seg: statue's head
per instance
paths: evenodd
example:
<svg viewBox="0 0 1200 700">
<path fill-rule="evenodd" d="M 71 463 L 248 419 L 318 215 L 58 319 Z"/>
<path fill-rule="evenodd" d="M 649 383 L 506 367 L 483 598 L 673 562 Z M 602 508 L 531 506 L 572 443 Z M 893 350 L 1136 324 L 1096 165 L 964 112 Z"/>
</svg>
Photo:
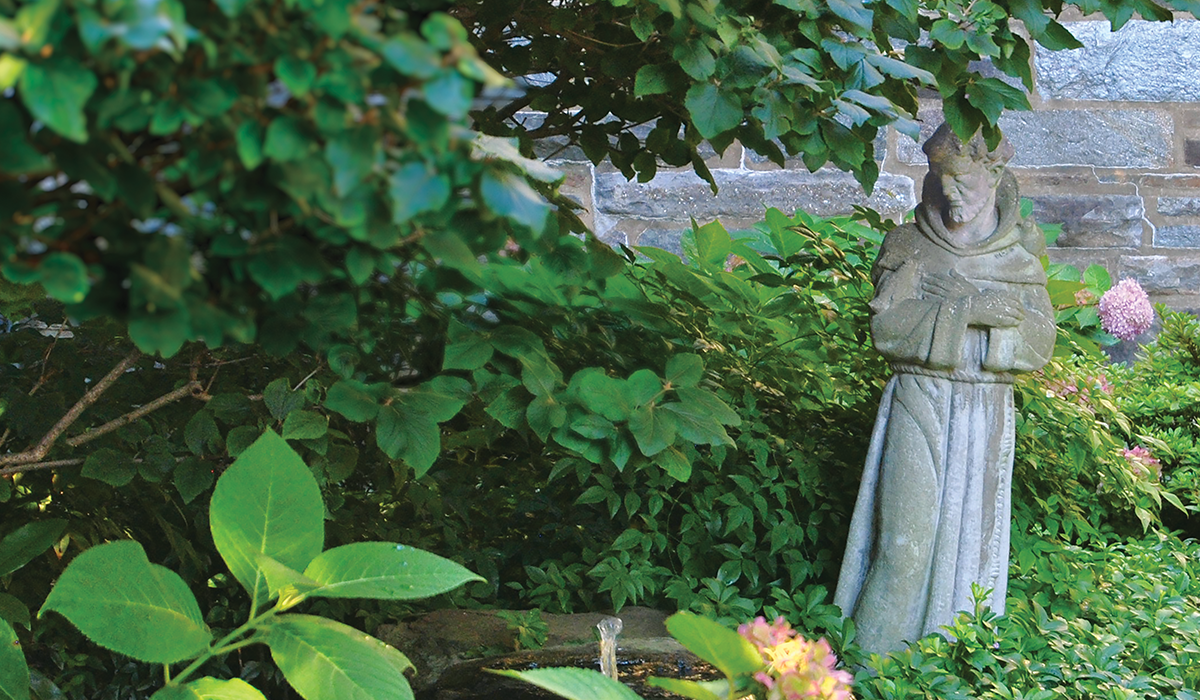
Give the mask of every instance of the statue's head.
<svg viewBox="0 0 1200 700">
<path fill-rule="evenodd" d="M 977 132 L 965 145 L 947 124 L 943 123 L 922 147 L 928 158 L 930 173 L 940 183 L 946 206 L 946 213 L 949 223 L 962 224 L 971 221 L 992 203 L 1006 164 L 1015 153 L 1011 144 L 1003 137 L 995 149 L 989 149 L 981 133 Z"/>
</svg>

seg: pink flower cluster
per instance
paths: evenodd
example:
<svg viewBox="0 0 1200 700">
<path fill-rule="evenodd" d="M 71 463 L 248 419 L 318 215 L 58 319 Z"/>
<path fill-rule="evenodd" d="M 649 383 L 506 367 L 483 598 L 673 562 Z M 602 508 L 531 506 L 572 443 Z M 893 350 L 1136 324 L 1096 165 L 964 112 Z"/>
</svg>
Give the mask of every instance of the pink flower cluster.
<svg viewBox="0 0 1200 700">
<path fill-rule="evenodd" d="M 1101 297 L 1098 308 L 1102 328 L 1107 332 L 1123 340 L 1131 341 L 1150 329 L 1154 319 L 1154 310 L 1146 293 L 1134 279 L 1123 279 L 1111 288 Z"/>
<path fill-rule="evenodd" d="M 1156 478 L 1160 476 L 1161 470 L 1161 461 L 1153 457 L 1148 449 L 1140 445 L 1131 449 L 1123 449 L 1123 455 L 1130 465 L 1132 471 L 1136 476 L 1146 478 Z"/>
<path fill-rule="evenodd" d="M 837 659 L 824 637 L 814 642 L 799 636 L 781 616 L 771 623 L 760 615 L 751 622 L 740 626 L 738 632 L 756 646 L 768 667 L 753 677 L 767 689 L 766 700 L 852 700 L 850 689 L 852 677 L 848 672 L 836 669 Z"/>
<path fill-rule="evenodd" d="M 1113 392 L 1113 385 L 1103 373 L 1099 375 L 1074 378 L 1057 379 L 1046 381 L 1044 385 L 1047 391 L 1063 399 L 1070 400 L 1086 408 L 1091 408 L 1091 390 L 1097 390 L 1110 396 Z"/>
</svg>

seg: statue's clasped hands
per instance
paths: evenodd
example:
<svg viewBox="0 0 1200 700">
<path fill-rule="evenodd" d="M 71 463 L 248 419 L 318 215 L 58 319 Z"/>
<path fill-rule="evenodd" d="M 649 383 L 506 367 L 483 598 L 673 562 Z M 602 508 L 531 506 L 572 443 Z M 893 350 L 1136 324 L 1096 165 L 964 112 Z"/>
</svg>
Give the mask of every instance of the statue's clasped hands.
<svg viewBox="0 0 1200 700">
<path fill-rule="evenodd" d="M 923 294 L 935 296 L 949 302 L 961 302 L 966 304 L 967 325 L 1002 328 L 1018 326 L 1024 319 L 1024 308 L 1012 295 L 995 290 L 981 290 L 952 270 L 948 273 L 942 273 L 925 276 L 922 282 Z"/>
</svg>

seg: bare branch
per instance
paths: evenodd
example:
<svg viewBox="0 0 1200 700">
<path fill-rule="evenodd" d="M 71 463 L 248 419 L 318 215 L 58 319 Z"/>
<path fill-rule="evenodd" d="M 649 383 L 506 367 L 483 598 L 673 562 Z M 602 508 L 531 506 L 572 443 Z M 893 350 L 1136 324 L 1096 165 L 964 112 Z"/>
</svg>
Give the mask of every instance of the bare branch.
<svg viewBox="0 0 1200 700">
<path fill-rule="evenodd" d="M 24 452 L 0 456 L 0 465 L 20 465 L 40 462 L 50 450 L 61 435 L 79 418 L 82 413 L 99 399 L 100 395 L 121 377 L 142 355 L 138 350 L 134 350 L 117 364 L 114 368 L 83 395 L 34 447 Z"/>
<path fill-rule="evenodd" d="M 66 440 L 66 444 L 71 447 L 76 447 L 123 427 L 168 404 L 194 394 L 202 389 L 199 381 L 192 381 L 165 395 L 130 412 L 112 420 L 107 423 Z"/>
<path fill-rule="evenodd" d="M 75 458 L 42 462 L 38 462 L 0 469 L 0 477 L 8 477 L 18 473 L 43 469 L 49 469 L 61 467 L 74 466 L 81 464 L 85 461 L 84 458 Z"/>
</svg>

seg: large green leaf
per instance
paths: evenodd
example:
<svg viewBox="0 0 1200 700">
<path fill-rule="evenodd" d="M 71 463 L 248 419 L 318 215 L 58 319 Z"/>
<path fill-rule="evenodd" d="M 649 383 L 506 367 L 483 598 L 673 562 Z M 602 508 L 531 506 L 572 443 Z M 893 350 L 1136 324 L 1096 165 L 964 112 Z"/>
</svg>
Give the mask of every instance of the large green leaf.
<svg viewBox="0 0 1200 700">
<path fill-rule="evenodd" d="M 440 209 L 450 199 L 451 185 L 449 178 L 420 162 L 412 162 L 402 166 L 389 178 L 389 194 L 393 208 L 393 222 L 402 223 L 421 213 Z"/>
<path fill-rule="evenodd" d="M 403 674 L 411 665 L 405 657 L 393 648 L 354 628 L 323 618 L 305 615 L 289 614 L 280 617 L 269 627 L 266 640 L 270 647 L 273 659 L 288 681 L 305 700 L 412 700 L 413 694 Z"/>
<path fill-rule="evenodd" d="M 72 59 L 66 58 L 56 58 L 42 63 L 28 63 L 18 82 L 21 99 L 34 117 L 68 139 L 81 143 L 88 140 L 87 123 L 83 108 L 99 83 L 95 74 Z"/>
<path fill-rule="evenodd" d="M 524 671 L 500 670 L 492 672 L 525 681 L 571 700 L 641 700 L 629 687 L 595 670 L 575 668 L 545 668 Z"/>
<path fill-rule="evenodd" d="M 323 585 L 309 594 L 318 597 L 405 600 L 427 598 L 456 588 L 471 581 L 485 581 L 481 577 L 452 561 L 422 550 L 405 545 L 382 542 L 365 542 L 345 545 L 323 552 L 304 570 L 304 575 Z"/>
<path fill-rule="evenodd" d="M 59 612 L 95 643 L 114 651 L 148 662 L 171 663 L 192 658 L 203 652 L 213 638 L 204 621 L 195 598 L 179 575 L 161 566 L 149 562 L 141 545 L 130 539 L 92 547 L 75 558 L 59 578 L 39 613 L 39 617 L 49 610 Z"/>
<path fill-rule="evenodd" d="M 684 103 L 697 129 L 704 138 L 709 139 L 737 127 L 742 122 L 744 115 L 741 101 L 735 93 L 723 91 L 713 83 L 697 83 L 688 90 Z"/>
<path fill-rule="evenodd" d="M 668 618 L 666 624 L 668 631 L 691 652 L 719 669 L 728 677 L 753 673 L 761 669 L 764 664 L 762 657 L 753 645 L 739 634 L 710 619 L 688 612 L 679 612 Z"/>
<path fill-rule="evenodd" d="M 67 524 L 66 520 L 53 519 L 27 523 L 4 537 L 0 542 L 0 577 L 6 576 L 20 568 L 54 544 L 62 534 Z"/>
<path fill-rule="evenodd" d="M 514 223 L 532 230 L 536 234 L 540 234 L 545 226 L 551 210 L 550 205 L 523 179 L 509 172 L 488 170 L 484 172 L 480 181 L 480 193 L 484 202 L 490 210 Z"/>
<path fill-rule="evenodd" d="M 257 606 L 269 601 L 268 585 L 257 563 L 259 554 L 266 555 L 295 570 L 302 570 L 321 552 L 324 542 L 324 507 L 319 488 L 309 469 L 291 447 L 273 431 L 267 431 L 236 460 L 217 482 L 211 501 L 210 520 L 214 543 L 235 577 L 250 593 Z"/>
<path fill-rule="evenodd" d="M 30 674 L 14 629 L 5 622 L 0 619 L 0 700 L 30 700 Z"/>
<path fill-rule="evenodd" d="M 241 679 L 236 679 L 221 680 L 209 677 L 205 677 L 182 685 L 169 684 L 151 696 L 151 700 L 265 700 L 265 696 L 259 691 Z"/>
</svg>

